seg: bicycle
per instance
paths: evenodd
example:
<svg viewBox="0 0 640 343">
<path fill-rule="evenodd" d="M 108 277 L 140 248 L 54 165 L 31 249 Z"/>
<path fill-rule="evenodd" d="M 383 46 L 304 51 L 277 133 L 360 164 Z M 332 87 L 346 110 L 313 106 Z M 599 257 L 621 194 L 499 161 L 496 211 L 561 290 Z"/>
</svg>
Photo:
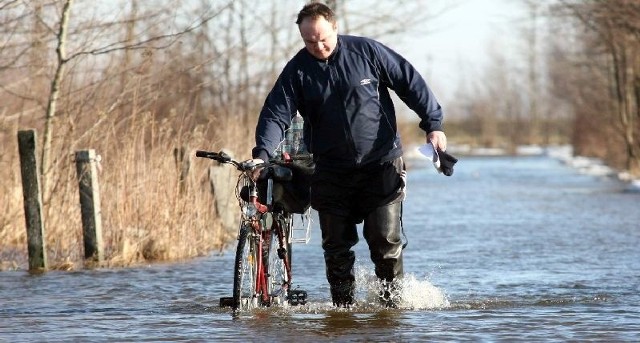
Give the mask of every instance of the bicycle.
<svg viewBox="0 0 640 343">
<path fill-rule="evenodd" d="M 258 164 L 252 160 L 236 161 L 223 151 L 213 152 L 198 150 L 195 156 L 212 159 L 222 164 L 232 164 L 240 173 L 236 186 L 236 196 L 239 202 L 241 213 L 234 267 L 233 296 L 220 298 L 220 307 L 232 307 L 234 311 L 281 304 L 288 305 L 305 305 L 307 298 L 307 291 L 292 288 L 292 250 L 294 222 L 294 213 L 308 213 L 308 187 L 297 192 L 291 188 L 295 181 L 305 184 L 312 173 L 312 168 L 295 161 L 309 162 L 303 157 L 295 159 L 284 153 L 281 158 Z M 258 168 L 263 168 L 259 178 L 255 181 L 248 175 Z M 306 237 L 297 241 L 308 242 L 310 222 L 307 222 Z"/>
</svg>

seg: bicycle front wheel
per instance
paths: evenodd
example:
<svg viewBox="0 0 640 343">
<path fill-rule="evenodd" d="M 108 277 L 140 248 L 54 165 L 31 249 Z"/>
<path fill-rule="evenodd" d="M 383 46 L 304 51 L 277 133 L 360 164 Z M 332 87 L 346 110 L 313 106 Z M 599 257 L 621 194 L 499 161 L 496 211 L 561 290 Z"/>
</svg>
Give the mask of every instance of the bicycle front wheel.
<svg viewBox="0 0 640 343">
<path fill-rule="evenodd" d="M 272 238 L 268 256 L 268 284 L 270 297 L 275 304 L 288 304 L 289 287 L 291 283 L 291 239 L 290 235 L 291 225 L 291 215 L 286 216 L 282 215 L 275 220 L 272 230 L 275 237 Z"/>
<path fill-rule="evenodd" d="M 252 228 L 248 225 L 243 224 L 240 229 L 236 253 L 234 269 L 233 306 L 233 310 L 244 309 L 249 309 L 258 306 L 258 299 L 255 295 L 258 274 L 257 265 L 258 260 L 257 253 L 256 240 L 253 236 L 252 232 Z"/>
</svg>

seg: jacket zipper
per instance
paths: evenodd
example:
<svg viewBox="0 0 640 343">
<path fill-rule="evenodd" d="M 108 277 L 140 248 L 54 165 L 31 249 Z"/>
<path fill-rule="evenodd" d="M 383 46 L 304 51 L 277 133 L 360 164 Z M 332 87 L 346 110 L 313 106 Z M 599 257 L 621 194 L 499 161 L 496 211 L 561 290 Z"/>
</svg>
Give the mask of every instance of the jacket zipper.
<svg viewBox="0 0 640 343">
<path fill-rule="evenodd" d="M 351 134 L 349 121 L 345 112 L 340 113 L 343 119 L 345 125 L 344 130 L 344 134 L 347 140 L 351 156 L 355 158 L 355 166 L 360 165 L 361 159 L 357 154 L 353 138 Z M 337 72 L 335 66 L 329 64 L 327 58 L 327 64 L 329 68 L 330 73 L 331 83 L 334 89 L 337 93 L 340 101 L 344 106 L 344 99 L 342 95 L 338 90 L 339 86 L 340 86 L 337 82 Z"/>
</svg>

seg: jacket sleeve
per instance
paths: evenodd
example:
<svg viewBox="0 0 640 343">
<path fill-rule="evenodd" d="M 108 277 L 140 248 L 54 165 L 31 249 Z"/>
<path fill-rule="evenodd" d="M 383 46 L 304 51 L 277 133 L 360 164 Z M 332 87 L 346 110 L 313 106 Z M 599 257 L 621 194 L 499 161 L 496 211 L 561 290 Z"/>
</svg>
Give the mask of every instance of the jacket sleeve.
<svg viewBox="0 0 640 343">
<path fill-rule="evenodd" d="M 421 118 L 419 125 L 420 128 L 428 133 L 432 131 L 442 131 L 443 112 L 441 107 L 430 89 L 423 78 L 413 66 L 403 57 L 391 49 L 380 43 L 375 45 L 378 60 L 380 64 L 383 81 L 398 95 L 401 100 Z"/>
<path fill-rule="evenodd" d="M 295 101 L 295 92 L 293 78 L 294 74 L 291 60 L 285 67 L 267 97 L 260 113 L 255 133 L 255 140 L 256 144 L 252 151 L 252 158 L 260 158 L 266 161 L 273 156 L 274 152 L 285 136 L 285 130 L 290 126 L 292 117 L 296 115 L 297 107 Z"/>
</svg>

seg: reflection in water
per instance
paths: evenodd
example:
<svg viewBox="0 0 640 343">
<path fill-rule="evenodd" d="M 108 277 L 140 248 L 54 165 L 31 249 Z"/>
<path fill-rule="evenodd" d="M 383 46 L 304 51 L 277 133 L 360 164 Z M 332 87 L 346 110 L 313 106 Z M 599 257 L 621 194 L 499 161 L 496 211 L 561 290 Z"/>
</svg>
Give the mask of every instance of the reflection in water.
<svg viewBox="0 0 640 343">
<path fill-rule="evenodd" d="M 347 310 L 329 310 L 326 314 L 321 320 L 321 330 L 328 333 L 332 333 L 339 334 L 347 330 L 356 328 L 363 324 L 359 320 L 355 313 Z"/>
<path fill-rule="evenodd" d="M 371 338 L 382 332 L 386 336 L 401 328 L 402 311 L 398 310 L 390 310 L 386 309 L 367 313 L 337 310 L 330 310 L 322 317 L 319 332 L 323 332 L 332 337 L 350 335 L 357 333 L 364 334 L 367 338 Z"/>
</svg>

